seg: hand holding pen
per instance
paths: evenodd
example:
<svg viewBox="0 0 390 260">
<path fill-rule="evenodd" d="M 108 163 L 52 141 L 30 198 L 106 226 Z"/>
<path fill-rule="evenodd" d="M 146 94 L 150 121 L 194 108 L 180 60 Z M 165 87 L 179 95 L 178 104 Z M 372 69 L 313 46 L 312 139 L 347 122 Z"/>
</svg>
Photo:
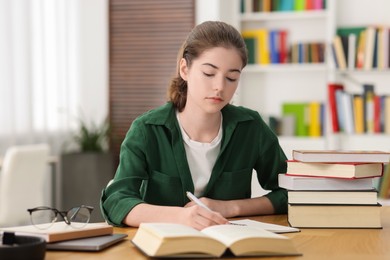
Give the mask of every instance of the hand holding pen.
<svg viewBox="0 0 390 260">
<path fill-rule="evenodd" d="M 186 194 L 189 199 L 198 205 L 206 209 L 211 212 L 213 212 L 210 208 L 206 206 L 203 202 L 194 195 L 191 192 L 187 191 Z M 231 222 L 227 222 L 230 224 L 240 225 L 242 224 L 236 224 Z"/>
<path fill-rule="evenodd" d="M 213 211 L 209 208 L 201 201 L 194 195 L 191 192 L 187 191 L 186 194 L 188 198 L 189 199 L 195 203 L 196 204 L 210 211 Z"/>
</svg>

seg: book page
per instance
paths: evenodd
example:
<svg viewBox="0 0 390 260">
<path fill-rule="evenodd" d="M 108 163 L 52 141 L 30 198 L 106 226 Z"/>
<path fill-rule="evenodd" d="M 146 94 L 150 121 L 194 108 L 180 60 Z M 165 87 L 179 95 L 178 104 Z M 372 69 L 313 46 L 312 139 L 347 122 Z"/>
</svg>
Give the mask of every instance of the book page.
<svg viewBox="0 0 390 260">
<path fill-rule="evenodd" d="M 148 223 L 147 225 L 143 225 L 143 228 L 147 230 L 157 236 L 162 238 L 179 237 L 205 237 L 205 235 L 197 230 L 191 227 L 185 225 L 169 223 Z"/>
<path fill-rule="evenodd" d="M 287 239 L 286 237 L 273 233 L 269 231 L 257 228 L 253 228 L 248 226 L 245 226 L 228 224 L 226 225 L 218 225 L 209 227 L 202 230 L 201 232 L 215 239 L 220 241 L 228 247 L 229 247 L 237 241 L 249 238 L 259 238 L 282 239 Z"/>
<path fill-rule="evenodd" d="M 238 220 L 230 221 L 230 223 L 244 225 L 255 228 L 262 229 L 275 233 L 284 233 L 299 232 L 301 231 L 297 228 L 293 228 L 293 227 L 279 225 L 266 223 L 258 221 L 247 219 L 241 219 L 243 220 Z"/>
</svg>

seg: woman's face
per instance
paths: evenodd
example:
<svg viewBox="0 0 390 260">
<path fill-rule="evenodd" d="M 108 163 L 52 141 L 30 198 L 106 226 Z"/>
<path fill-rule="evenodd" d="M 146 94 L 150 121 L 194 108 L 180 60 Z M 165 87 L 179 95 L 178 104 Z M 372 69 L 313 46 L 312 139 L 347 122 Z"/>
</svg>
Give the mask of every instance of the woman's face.
<svg viewBox="0 0 390 260">
<path fill-rule="evenodd" d="M 187 83 L 187 101 L 185 110 L 189 109 L 192 111 L 202 111 L 206 113 L 215 113 L 220 111 L 224 106 L 230 102 L 238 86 L 239 79 L 241 74 L 242 61 L 237 50 L 233 48 L 215 47 L 205 51 L 197 58 L 192 61 L 191 67 L 188 67 L 185 59 L 183 58 L 180 62 L 180 75 Z"/>
</svg>

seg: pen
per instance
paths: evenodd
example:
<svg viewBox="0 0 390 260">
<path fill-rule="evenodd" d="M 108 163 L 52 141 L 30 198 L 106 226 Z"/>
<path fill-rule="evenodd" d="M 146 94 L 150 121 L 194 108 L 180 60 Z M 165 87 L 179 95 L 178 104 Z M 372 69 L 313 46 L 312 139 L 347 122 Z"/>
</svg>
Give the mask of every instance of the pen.
<svg viewBox="0 0 390 260">
<path fill-rule="evenodd" d="M 210 211 L 212 210 L 209 208 L 203 203 L 194 195 L 191 192 L 187 191 L 186 194 L 189 199 L 198 205 Z"/>
<path fill-rule="evenodd" d="M 198 205 L 210 211 L 213 211 L 209 208 L 202 202 L 193 194 L 191 192 L 187 191 L 186 194 L 189 199 Z M 244 224 L 234 223 L 229 221 L 229 224 L 233 225 L 246 226 L 246 224 Z"/>
</svg>

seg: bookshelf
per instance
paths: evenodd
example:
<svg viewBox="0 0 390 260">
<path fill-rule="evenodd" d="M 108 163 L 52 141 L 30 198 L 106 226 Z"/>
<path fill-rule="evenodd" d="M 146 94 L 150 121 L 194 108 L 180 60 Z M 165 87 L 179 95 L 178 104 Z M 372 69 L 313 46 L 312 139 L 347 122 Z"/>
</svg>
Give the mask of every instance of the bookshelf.
<svg viewBox="0 0 390 260">
<path fill-rule="evenodd" d="M 390 17 L 385 13 L 390 7 L 390 2 L 385 0 L 376 0 L 371 2 L 363 1 L 344 0 L 342 1 L 337 1 L 337 6 L 335 14 L 335 29 L 342 27 L 356 27 L 379 26 L 390 26 Z M 390 68 L 380 69 L 376 68 L 368 69 L 363 69 L 349 68 L 342 70 L 332 68 L 329 73 L 332 74 L 335 80 L 344 84 L 346 91 L 353 93 L 361 93 L 362 89 L 361 84 L 365 83 L 374 84 L 376 94 L 381 95 L 390 95 L 390 72 Z M 386 133 L 345 134 L 340 133 L 338 134 L 331 134 L 330 137 L 336 148 L 347 149 L 377 149 L 389 151 L 390 147 L 390 135 Z M 354 8 L 352 13 L 351 11 L 352 6 Z M 370 10 L 369 16 L 367 10 Z M 354 81 L 360 84 L 353 83 Z"/>
<path fill-rule="evenodd" d="M 329 77 L 328 54 L 325 47 L 325 61 L 313 63 L 306 62 L 282 63 L 262 65 L 256 64 L 248 64 L 242 75 L 237 97 L 234 101 L 236 104 L 243 105 L 258 111 L 267 122 L 270 117 L 280 117 L 282 113 L 282 104 L 288 102 L 318 102 L 325 103 L 327 95 L 326 83 Z M 248 12 L 240 12 L 240 1 L 236 1 L 236 14 L 231 16 L 236 17 L 236 21 L 226 21 L 234 24 L 241 31 L 263 28 L 269 31 L 274 30 L 282 30 L 287 31 L 287 46 L 297 43 L 329 42 L 333 36 L 334 20 L 333 0 L 328 3 L 328 8 L 319 10 L 301 11 Z M 291 150 L 298 147 L 310 149 L 322 149 L 329 148 L 326 135 L 319 137 L 301 137 L 279 135 L 280 142 L 287 156 L 291 155 Z"/>
<path fill-rule="evenodd" d="M 390 69 L 380 70 L 375 69 L 369 70 L 339 70 L 335 66 L 330 46 L 338 27 L 345 26 L 390 25 L 390 18 L 386 13 L 390 5 L 386 0 L 376 0 L 369 3 L 365 1 L 341 0 L 343 1 L 326 0 L 326 9 L 321 10 L 270 12 L 241 12 L 240 1 L 229 1 L 230 7 L 220 5 L 221 19 L 234 25 L 241 31 L 263 28 L 270 30 L 283 29 L 289 31 L 288 40 L 289 44 L 296 42 L 311 42 L 322 41 L 326 43 L 325 59 L 324 63 L 296 63 L 260 65 L 256 64 L 248 64 L 242 75 L 237 95 L 234 100 L 235 104 L 246 106 L 258 111 L 267 121 L 270 116 L 280 117 L 282 113 L 282 104 L 286 102 L 308 102 L 315 101 L 324 103 L 326 108 L 325 128 L 322 136 L 318 137 L 286 136 L 280 135 L 279 140 L 287 156 L 290 157 L 292 149 L 371 149 L 390 150 L 390 134 L 358 134 L 332 133 L 327 101 L 327 82 L 342 82 L 345 86 L 346 90 L 354 92 L 361 91 L 360 87 L 350 82 L 348 77 L 363 83 L 373 83 L 377 93 L 390 95 Z M 369 9 L 371 15 L 366 14 Z"/>
</svg>

